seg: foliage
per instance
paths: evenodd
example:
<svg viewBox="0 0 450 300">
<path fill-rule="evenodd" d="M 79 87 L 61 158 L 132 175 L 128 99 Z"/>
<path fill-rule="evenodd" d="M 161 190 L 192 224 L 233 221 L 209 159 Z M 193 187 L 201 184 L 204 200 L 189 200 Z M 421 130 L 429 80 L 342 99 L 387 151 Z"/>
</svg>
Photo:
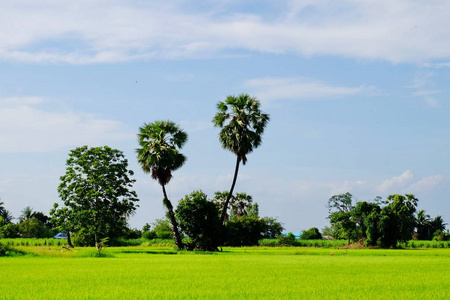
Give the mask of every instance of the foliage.
<svg viewBox="0 0 450 300">
<path fill-rule="evenodd" d="M 448 289 L 450 261 L 448 249 L 410 250 L 351 250 L 324 248 L 298 248 L 290 247 L 276 248 L 260 247 L 228 248 L 213 255 L 201 255 L 191 252 L 180 255 L 169 255 L 174 252 L 169 248 L 161 252 L 158 247 L 130 247 L 128 252 L 109 248 L 109 252 L 117 258 L 108 259 L 51 257 L 31 257 L 26 259 L 11 257 L 1 259 L 0 287 L 2 299 L 63 299 L 67 298 L 80 299 L 210 299 L 345 299 L 350 293 L 354 298 L 398 299 L 448 299 Z M 177 288 L 168 289 L 168 282 Z M 223 270 L 227 276 L 217 271 Z M 64 255 L 62 251 L 54 251 Z"/>
<path fill-rule="evenodd" d="M 356 225 L 352 217 L 352 211 L 354 210 L 353 201 L 353 197 L 351 193 L 347 193 L 343 194 L 337 195 L 331 197 L 328 201 L 327 206 L 329 213 L 330 224 L 334 227 L 338 234 L 338 238 L 345 238 L 348 240 L 348 244 L 350 244 L 351 239 L 355 237 L 356 229 Z"/>
<path fill-rule="evenodd" d="M 311 228 L 307 230 L 303 230 L 300 238 L 305 240 L 309 240 L 320 239 L 322 238 L 322 234 L 320 232 L 318 228 L 314 227 Z"/>
<path fill-rule="evenodd" d="M 18 224 L 19 233 L 22 237 L 27 238 L 47 238 L 53 236 L 53 232 L 40 221 L 37 218 L 33 217 L 31 219 L 27 219 Z"/>
<path fill-rule="evenodd" d="M 406 194 L 405 196 L 396 194 L 388 196 L 386 203 L 387 205 L 381 210 L 379 222 L 380 236 L 377 241 L 377 245 L 384 248 L 388 248 L 389 247 L 394 248 L 397 246 L 397 242 L 404 242 L 410 240 L 416 223 L 416 220 L 414 214 L 415 213 L 418 200 L 413 194 Z"/>
<path fill-rule="evenodd" d="M 219 244 L 219 236 L 218 234 L 220 229 L 219 216 L 219 211 L 217 205 L 207 199 L 207 195 L 200 190 L 191 193 L 179 201 L 175 214 L 179 223 L 181 229 L 191 241 L 188 246 L 188 248 L 206 251 L 217 251 Z"/>
<path fill-rule="evenodd" d="M 52 223 L 56 225 L 58 229 L 64 232 L 80 232 L 79 234 L 84 236 L 83 242 L 94 243 L 98 248 L 101 239 L 106 237 L 113 238 L 119 237 L 127 225 L 127 218 L 136 210 L 137 194 L 131 189 L 135 180 L 130 178 L 134 172 L 128 169 L 128 163 L 121 151 L 106 146 L 90 148 L 83 146 L 70 151 L 65 175 L 61 177 L 61 182 L 58 188 L 59 195 L 65 206 L 60 208 L 56 203 L 50 213 L 52 217 Z"/>
<path fill-rule="evenodd" d="M 272 239 L 277 237 L 281 234 L 284 229 L 283 225 L 274 218 L 270 217 L 265 217 L 261 218 L 262 223 L 263 222 L 264 226 L 264 230 L 262 233 L 262 238 L 265 239 Z M 250 217 L 258 217 L 258 215 L 249 214 Z M 257 206 L 257 203 L 253 204 Z"/>
<path fill-rule="evenodd" d="M 186 157 L 179 151 L 187 141 L 187 134 L 174 123 L 170 121 L 155 121 L 155 122 L 143 125 L 140 129 L 138 136 L 140 148 L 137 149 L 138 161 L 141 166 L 143 171 L 147 173 L 151 173 L 151 177 L 159 182 L 163 191 L 163 204 L 166 208 L 172 226 L 173 236 L 176 244 L 179 249 L 183 249 L 183 245 L 179 231 L 172 204 L 168 197 L 164 186 L 169 182 L 172 177 L 172 172 L 180 168 L 186 162 Z"/>
<path fill-rule="evenodd" d="M 228 96 L 226 100 L 217 104 L 217 112 L 213 120 L 214 127 L 220 127 L 219 139 L 223 148 L 234 153 L 237 157 L 234 176 L 232 184 L 226 200 L 223 206 L 220 220 L 224 225 L 229 202 L 232 196 L 238 173 L 239 167 L 241 161 L 245 165 L 247 161 L 247 155 L 259 146 L 262 142 L 262 135 L 266 126 L 269 121 L 269 115 L 261 112 L 260 107 L 260 103 L 257 99 L 246 94 L 241 94 L 238 96 Z"/>
<path fill-rule="evenodd" d="M 12 223 L 13 217 L 11 213 L 7 210 L 6 209 L 3 205 L 4 205 L 4 202 L 0 201 L 0 216 L 3 220 L 4 225 Z"/>
<path fill-rule="evenodd" d="M 265 231 L 265 222 L 259 218 L 254 216 L 243 216 L 243 217 L 228 221 L 226 225 L 227 232 L 225 244 L 231 246 L 245 246 L 258 245 L 258 241 L 262 238 Z"/>
<path fill-rule="evenodd" d="M 330 198 L 327 206 L 330 213 L 329 217 L 331 226 L 329 230 L 335 238 L 341 238 L 345 236 L 350 244 L 350 240 L 365 240 L 365 245 L 370 246 L 377 246 L 385 248 L 395 248 L 399 242 L 404 242 L 411 239 L 414 228 L 417 224 L 415 213 L 418 200 L 414 195 L 409 194 L 405 195 L 391 195 L 383 202 L 378 196 L 374 202 L 359 202 L 353 207 L 352 195 L 349 193 L 337 195 Z"/>
</svg>

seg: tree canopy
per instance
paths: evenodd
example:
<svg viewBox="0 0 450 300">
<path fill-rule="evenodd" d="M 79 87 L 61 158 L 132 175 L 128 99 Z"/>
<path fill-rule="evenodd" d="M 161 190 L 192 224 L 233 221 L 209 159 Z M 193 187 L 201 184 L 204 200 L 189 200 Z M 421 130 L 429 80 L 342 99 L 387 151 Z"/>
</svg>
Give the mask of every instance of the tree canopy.
<svg viewBox="0 0 450 300">
<path fill-rule="evenodd" d="M 106 146 L 90 148 L 84 145 L 71 151 L 66 163 L 66 173 L 60 178 L 61 182 L 58 188 L 58 192 L 64 206 L 60 207 L 56 202 L 51 212 L 52 222 L 64 231 L 80 232 L 91 238 L 96 247 L 100 247 L 100 241 L 105 238 L 114 238 L 120 236 L 127 223 L 127 219 L 136 209 L 138 200 L 136 192 L 132 190 L 135 180 L 130 177 L 134 175 L 132 170 L 128 170 L 128 163 L 121 151 Z"/>
</svg>

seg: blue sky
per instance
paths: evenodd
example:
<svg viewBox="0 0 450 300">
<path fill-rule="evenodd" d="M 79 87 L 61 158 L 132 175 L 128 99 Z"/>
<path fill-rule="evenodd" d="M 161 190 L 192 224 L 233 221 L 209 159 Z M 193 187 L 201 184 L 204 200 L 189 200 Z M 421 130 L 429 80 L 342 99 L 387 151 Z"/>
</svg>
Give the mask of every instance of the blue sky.
<svg viewBox="0 0 450 300">
<path fill-rule="evenodd" d="M 186 165 L 175 173 L 168 189 L 173 203 L 194 190 L 201 189 L 211 197 L 215 191 L 229 190 L 236 160 L 233 154 L 222 149 L 218 140 L 218 131 L 211 123 L 218 101 L 243 92 L 256 96 L 262 103 L 262 110 L 271 116 L 261 147 L 248 156 L 248 162 L 240 171 L 236 191 L 250 193 L 259 204 L 261 215 L 277 217 L 289 231 L 297 232 L 313 227 L 323 228 L 327 223 L 326 201 L 333 195 L 350 191 L 359 201 L 371 200 L 378 196 L 412 193 L 419 197 L 419 209 L 425 209 L 431 216 L 442 215 L 445 221 L 450 222 L 450 164 L 449 83 L 450 77 L 450 3 L 446 1 L 199 1 L 155 1 L 82 0 L 70 3 L 53 0 L 0 2 L 0 198 L 16 218 L 27 205 L 46 213 L 58 199 L 57 188 L 70 150 L 81 145 L 98 146 L 108 145 L 123 151 L 135 173 L 135 188 L 141 200 L 137 213 L 129 222 L 137 228 L 164 216 L 160 186 L 140 169 L 136 161 L 137 134 L 139 126 L 146 122 L 169 119 L 181 125 L 189 133 L 189 140 L 183 150 L 188 158 Z"/>
</svg>

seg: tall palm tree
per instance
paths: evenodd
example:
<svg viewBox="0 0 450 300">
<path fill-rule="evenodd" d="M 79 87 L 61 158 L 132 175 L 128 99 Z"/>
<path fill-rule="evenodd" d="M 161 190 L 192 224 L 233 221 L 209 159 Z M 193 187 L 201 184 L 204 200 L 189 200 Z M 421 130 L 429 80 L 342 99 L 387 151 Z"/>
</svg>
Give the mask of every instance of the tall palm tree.
<svg viewBox="0 0 450 300">
<path fill-rule="evenodd" d="M 178 226 L 171 202 L 168 198 L 165 187 L 172 178 L 172 172 L 180 168 L 186 162 L 186 157 L 178 151 L 180 150 L 187 140 L 187 134 L 174 123 L 170 121 L 156 121 L 152 123 L 145 124 L 141 127 L 138 136 L 140 147 L 136 150 L 138 155 L 138 160 L 144 172 L 151 173 L 151 177 L 159 182 L 162 187 L 164 197 L 163 202 L 168 211 L 168 215 L 171 222 L 174 239 L 177 247 L 182 250 L 183 246 L 180 234 L 178 230 Z"/>
<path fill-rule="evenodd" d="M 262 135 L 269 120 L 269 115 L 265 114 L 260 111 L 260 103 L 257 99 L 246 94 L 241 94 L 238 96 L 228 96 L 226 100 L 217 104 L 217 112 L 213 120 L 214 126 L 222 128 L 219 134 L 219 139 L 223 148 L 232 152 L 237 156 L 235 170 L 232 184 L 226 200 L 222 209 L 221 221 L 224 225 L 228 205 L 233 193 L 241 161 L 245 165 L 247 161 L 247 155 L 260 145 L 262 141 Z"/>
</svg>

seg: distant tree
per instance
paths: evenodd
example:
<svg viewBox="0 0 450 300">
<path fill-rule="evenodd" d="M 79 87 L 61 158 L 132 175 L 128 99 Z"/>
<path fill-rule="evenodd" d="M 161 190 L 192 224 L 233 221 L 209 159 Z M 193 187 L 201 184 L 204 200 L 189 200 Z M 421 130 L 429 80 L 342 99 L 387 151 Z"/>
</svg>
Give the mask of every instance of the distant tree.
<svg viewBox="0 0 450 300">
<path fill-rule="evenodd" d="M 204 251 L 217 251 L 219 244 L 219 238 L 218 234 L 220 226 L 218 206 L 207 199 L 207 195 L 200 190 L 191 193 L 179 201 L 177 208 L 175 212 L 177 218 L 181 229 L 191 241 L 188 245 L 188 249 L 196 249 Z"/>
<path fill-rule="evenodd" d="M 352 197 L 353 199 L 352 193 L 341 194 L 332 196 L 328 201 L 327 206 L 329 213 L 330 224 L 336 228 L 340 233 L 341 236 L 346 238 L 349 245 L 352 237 L 355 237 L 356 229 L 356 224 L 353 219 L 352 214 L 354 209 Z"/>
<path fill-rule="evenodd" d="M 31 218 L 23 221 L 18 224 L 19 233 L 21 237 L 28 238 L 46 238 L 52 236 L 51 232 L 44 224 L 34 217 Z"/>
<path fill-rule="evenodd" d="M 235 219 L 229 220 L 226 224 L 226 239 L 225 244 L 231 246 L 245 246 L 258 245 L 258 241 L 263 238 L 263 235 L 266 229 L 264 220 L 258 218 L 258 217 L 245 216 Z"/>
<path fill-rule="evenodd" d="M 262 143 L 262 135 L 266 126 L 269 121 L 269 115 L 261 112 L 260 108 L 260 104 L 257 99 L 246 94 L 241 94 L 238 96 L 228 96 L 226 100 L 217 104 L 217 112 L 213 120 L 214 127 L 220 127 L 219 139 L 223 148 L 232 152 L 237 156 L 233 181 L 226 200 L 222 208 L 221 219 L 221 224 L 225 224 L 228 206 L 230 200 L 232 196 L 236 182 L 241 161 L 245 165 L 247 161 L 247 155 L 250 153 Z"/>
<path fill-rule="evenodd" d="M 313 227 L 307 230 L 303 230 L 300 238 L 305 240 L 318 239 L 322 239 L 322 235 L 317 227 Z"/>
<path fill-rule="evenodd" d="M 352 217 L 357 227 L 357 233 L 359 239 L 364 239 L 366 246 L 375 246 L 380 235 L 379 221 L 381 209 L 380 205 L 376 202 L 367 202 L 358 202 L 352 213 Z"/>
<path fill-rule="evenodd" d="M 170 121 L 156 121 L 156 122 L 145 124 L 141 127 L 138 136 L 140 147 L 136 150 L 138 155 L 138 161 L 145 173 L 151 173 L 151 177 L 159 182 L 162 188 L 164 198 L 163 203 L 167 210 L 170 221 L 172 225 L 173 236 L 177 247 L 181 250 L 184 246 L 179 231 L 172 204 L 167 195 L 165 187 L 169 182 L 172 177 L 172 172 L 180 168 L 186 162 L 186 157 L 179 151 L 187 140 L 187 134 L 174 123 Z"/>
<path fill-rule="evenodd" d="M 431 219 L 430 215 L 425 212 L 427 211 L 423 210 L 419 210 L 417 214 L 416 221 L 416 226 L 418 237 L 418 239 L 423 240 L 430 240 L 432 236 Z"/>
<path fill-rule="evenodd" d="M 7 210 L 6 209 L 3 205 L 4 205 L 4 202 L 0 201 L 0 218 L 1 216 L 5 225 L 11 223 L 14 218 L 13 217 L 11 213 Z"/>
<path fill-rule="evenodd" d="M 127 224 L 127 217 L 136 210 L 137 194 L 131 189 L 135 180 L 130 178 L 134 173 L 128 167 L 128 162 L 121 151 L 106 146 L 90 148 L 83 146 L 71 151 L 67 160 L 67 166 L 65 175 L 61 177 L 61 182 L 58 188 L 59 195 L 65 206 L 60 208 L 56 203 L 50 213 L 56 226 L 67 232 L 73 231 L 91 238 L 84 240 L 92 240 L 98 250 L 102 247 L 101 240 L 108 238 L 112 239 L 120 236 Z"/>
<path fill-rule="evenodd" d="M 164 218 L 162 219 L 156 219 L 154 223 L 152 223 L 152 225 L 153 229 L 151 230 L 156 238 L 164 239 L 168 239 L 174 236 L 173 235 L 171 224 L 169 220 Z"/>
<path fill-rule="evenodd" d="M 21 212 L 21 214 L 18 219 L 20 223 L 24 221 L 29 220 L 36 215 L 35 214 L 34 209 L 29 206 L 26 206 Z"/>
<path fill-rule="evenodd" d="M 272 239 L 277 237 L 281 234 L 284 229 L 283 224 L 279 222 L 278 222 L 276 218 L 268 217 L 264 217 L 260 219 L 264 225 L 263 227 L 264 229 L 262 233 L 262 238 L 265 239 Z M 257 217 L 258 219 L 258 215 L 249 214 L 248 216 L 251 217 Z M 257 203 L 253 204 L 257 206 Z"/>
<path fill-rule="evenodd" d="M 396 194 L 397 195 L 390 195 L 385 202 L 386 206 L 381 210 L 380 215 L 379 222 L 380 236 L 377 242 L 378 246 L 385 248 L 395 248 L 398 242 L 404 242 L 410 240 L 416 223 L 416 218 L 414 214 L 415 213 L 418 200 L 413 194 L 406 194 L 405 196 Z"/>
</svg>

